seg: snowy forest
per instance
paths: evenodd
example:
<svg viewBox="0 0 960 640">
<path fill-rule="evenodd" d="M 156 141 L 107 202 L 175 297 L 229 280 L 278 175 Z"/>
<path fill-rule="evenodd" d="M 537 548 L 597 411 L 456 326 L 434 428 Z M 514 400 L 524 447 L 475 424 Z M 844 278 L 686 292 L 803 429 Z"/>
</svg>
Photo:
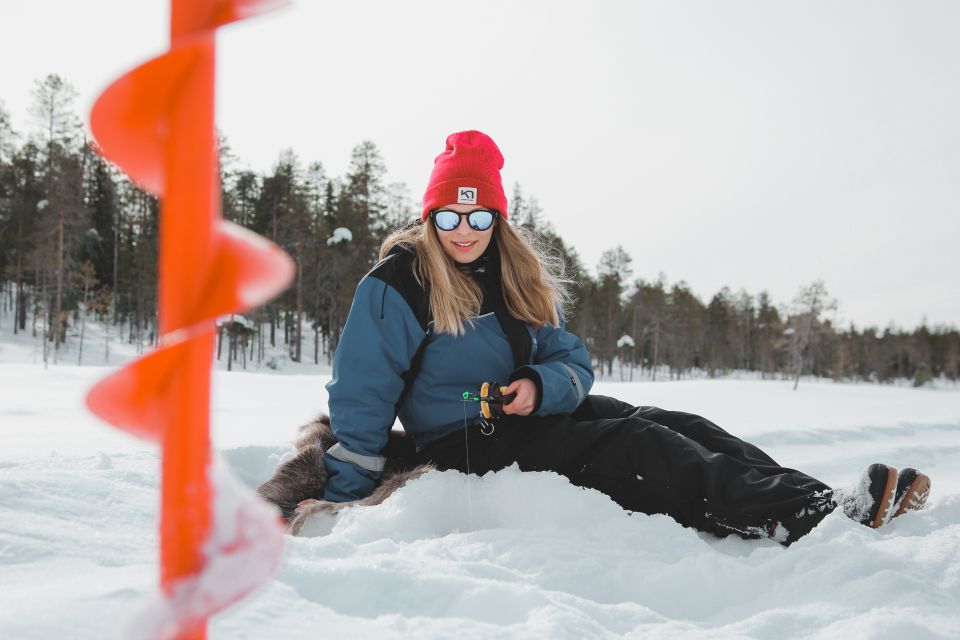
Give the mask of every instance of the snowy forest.
<svg viewBox="0 0 960 640">
<path fill-rule="evenodd" d="M 509 191 L 511 223 L 521 227 L 565 261 L 577 300 L 567 317 L 568 328 L 586 341 L 599 373 L 609 379 L 673 379 L 694 376 L 721 376 L 733 371 L 756 372 L 759 377 L 797 377 L 808 374 L 842 380 L 909 381 L 918 386 L 938 377 L 956 381 L 960 372 L 960 333 L 953 325 L 915 328 L 835 326 L 831 313 L 838 307 L 822 280 L 802 285 L 792 301 L 773 301 L 768 294 L 723 288 L 708 300 L 701 300 L 684 281 L 670 282 L 665 274 L 650 280 L 634 277 L 629 250 L 618 246 L 606 251 L 593 272 L 582 263 L 575 248 L 556 233 L 535 197 L 516 184 Z M 76 93 L 66 80 L 51 74 L 33 85 L 30 130 L 16 132 L 0 100 L 0 321 L 14 333 L 27 332 L 43 341 L 43 361 L 55 362 L 66 341 L 83 339 L 84 324 L 95 321 L 109 327 L 117 339 L 144 349 L 156 343 L 156 274 L 158 202 L 99 156 L 76 115 Z M 419 217 L 408 185 L 388 181 L 387 168 L 374 142 L 364 140 L 354 147 L 345 176 L 328 175 L 320 161 L 305 161 L 286 150 L 264 175 L 243 168 L 221 134 L 222 215 L 278 243 L 294 258 L 298 271 L 291 287 L 268 305 L 221 322 L 217 357 L 230 359 L 233 368 L 271 366 L 264 362 L 265 345 L 282 346 L 293 362 L 330 363 L 358 281 L 375 262 L 381 240 L 394 229 Z"/>
</svg>

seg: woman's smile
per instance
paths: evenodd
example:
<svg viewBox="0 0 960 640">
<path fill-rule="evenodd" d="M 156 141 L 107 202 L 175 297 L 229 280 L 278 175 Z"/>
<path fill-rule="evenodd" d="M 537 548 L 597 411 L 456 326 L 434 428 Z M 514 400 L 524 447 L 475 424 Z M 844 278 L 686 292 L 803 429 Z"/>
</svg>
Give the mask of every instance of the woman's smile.
<svg viewBox="0 0 960 640">
<path fill-rule="evenodd" d="M 493 233 L 494 225 L 482 231 L 471 228 L 466 217 L 462 216 L 458 225 L 455 229 L 447 231 L 435 227 L 445 253 L 458 263 L 463 264 L 472 262 L 481 256 L 487 248 Z M 449 204 L 441 208 L 465 214 L 484 207 L 475 205 Z"/>
</svg>

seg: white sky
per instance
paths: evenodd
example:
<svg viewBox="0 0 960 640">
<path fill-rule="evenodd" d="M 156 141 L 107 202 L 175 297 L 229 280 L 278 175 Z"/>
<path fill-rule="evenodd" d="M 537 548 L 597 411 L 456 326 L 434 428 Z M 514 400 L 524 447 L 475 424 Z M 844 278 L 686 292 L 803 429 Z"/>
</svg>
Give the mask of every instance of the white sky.
<svg viewBox="0 0 960 640">
<path fill-rule="evenodd" d="M 506 156 L 503 178 L 509 194 L 514 180 L 540 201 L 548 218 L 593 270 L 603 250 L 622 244 L 634 258 L 634 275 L 652 280 L 662 270 L 671 283 L 684 278 L 705 302 L 724 285 L 757 293 L 766 288 L 777 303 L 789 302 L 800 285 L 821 277 L 840 302 L 840 322 L 913 327 L 921 321 L 960 324 L 960 36 L 960 3 L 949 0 L 790 2 L 769 1 L 554 2 L 348 1 L 303 0 L 279 13 L 225 28 L 220 35 L 218 123 L 239 159 L 257 171 L 268 170 L 283 147 L 292 147 L 304 162 L 320 159 L 332 176 L 344 173 L 352 146 L 367 138 L 378 144 L 389 169 L 388 181 L 406 181 L 415 200 L 421 195 L 434 158 L 449 132 L 476 127 L 493 136 Z M 0 9 L 0 95 L 20 132 L 29 128 L 26 112 L 33 80 L 57 72 L 78 88 L 84 118 L 97 92 L 126 69 L 167 47 L 168 6 L 161 0 L 5 1 Z"/>
</svg>

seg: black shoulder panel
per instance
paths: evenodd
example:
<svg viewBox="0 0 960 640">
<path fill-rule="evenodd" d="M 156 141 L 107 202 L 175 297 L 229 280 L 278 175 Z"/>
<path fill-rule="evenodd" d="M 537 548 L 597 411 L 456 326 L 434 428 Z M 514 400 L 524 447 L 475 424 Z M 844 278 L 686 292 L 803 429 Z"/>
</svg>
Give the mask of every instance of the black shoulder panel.
<svg viewBox="0 0 960 640">
<path fill-rule="evenodd" d="M 418 283 L 415 274 L 415 255 L 412 251 L 404 249 L 396 250 L 374 266 L 367 276 L 380 280 L 384 282 L 384 297 L 386 293 L 386 285 L 388 284 L 398 291 L 407 303 L 425 332 L 431 319 L 429 304 L 429 291 Z"/>
</svg>

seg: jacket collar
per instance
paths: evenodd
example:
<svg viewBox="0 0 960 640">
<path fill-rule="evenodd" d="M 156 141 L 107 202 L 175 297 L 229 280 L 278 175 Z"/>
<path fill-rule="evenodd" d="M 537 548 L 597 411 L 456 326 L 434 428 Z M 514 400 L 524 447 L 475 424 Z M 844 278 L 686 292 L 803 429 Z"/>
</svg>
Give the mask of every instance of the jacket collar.
<svg viewBox="0 0 960 640">
<path fill-rule="evenodd" d="M 471 276 L 477 276 L 481 274 L 485 274 L 489 276 L 494 276 L 499 273 L 500 261 L 500 255 L 495 236 L 492 236 L 486 250 L 476 259 L 469 263 L 457 263 L 457 268 L 466 275 Z"/>
</svg>

